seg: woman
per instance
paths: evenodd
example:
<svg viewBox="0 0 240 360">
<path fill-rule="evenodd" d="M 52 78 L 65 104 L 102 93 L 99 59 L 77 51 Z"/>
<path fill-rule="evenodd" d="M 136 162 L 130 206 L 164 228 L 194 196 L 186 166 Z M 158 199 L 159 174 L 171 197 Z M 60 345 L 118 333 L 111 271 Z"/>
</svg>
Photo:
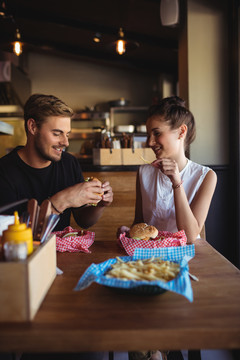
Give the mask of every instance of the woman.
<svg viewBox="0 0 240 360">
<path fill-rule="evenodd" d="M 186 156 L 186 151 L 195 138 L 196 131 L 194 118 L 191 112 L 186 108 L 183 100 L 178 97 L 174 96 L 162 100 L 159 104 L 150 107 L 149 114 L 146 125 L 147 129 L 148 138 L 147 142 L 154 152 L 156 156 L 156 160 L 150 165 L 141 165 L 137 173 L 136 190 L 136 200 L 134 224 L 144 222 L 150 225 L 154 225 L 158 230 L 174 232 L 184 230 L 189 244 L 199 236 L 201 230 L 204 225 L 213 195 L 215 190 L 217 179 L 215 172 L 208 167 L 196 163 L 190 160 Z M 120 232 L 128 231 L 127 227 L 121 227 Z"/>
</svg>

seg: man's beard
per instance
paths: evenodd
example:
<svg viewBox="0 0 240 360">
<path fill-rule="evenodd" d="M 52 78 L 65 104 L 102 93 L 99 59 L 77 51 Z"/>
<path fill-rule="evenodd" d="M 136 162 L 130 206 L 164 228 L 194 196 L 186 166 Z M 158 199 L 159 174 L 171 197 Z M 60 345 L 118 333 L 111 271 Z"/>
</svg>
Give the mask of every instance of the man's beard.
<svg viewBox="0 0 240 360">
<path fill-rule="evenodd" d="M 41 136 L 39 133 L 35 138 L 35 147 L 36 151 L 40 157 L 44 160 L 48 161 L 52 161 L 56 162 L 61 160 L 61 154 L 59 157 L 55 156 L 52 156 L 48 154 L 44 151 L 44 147 L 42 145 Z"/>
</svg>

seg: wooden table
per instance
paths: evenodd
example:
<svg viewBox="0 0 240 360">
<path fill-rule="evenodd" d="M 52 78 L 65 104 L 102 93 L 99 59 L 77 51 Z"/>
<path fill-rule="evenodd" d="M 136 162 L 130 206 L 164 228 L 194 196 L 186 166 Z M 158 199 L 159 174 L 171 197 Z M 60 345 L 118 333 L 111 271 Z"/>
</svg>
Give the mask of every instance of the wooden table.
<svg viewBox="0 0 240 360">
<path fill-rule="evenodd" d="M 41 306 L 33 322 L 17 324 L 0 323 L 0 352 L 50 352 L 109 351 L 121 351 L 143 349 L 240 349 L 240 272 L 204 240 L 196 240 L 196 256 L 190 262 L 190 272 L 199 278 L 199 282 L 192 281 L 194 300 L 191 304 L 185 297 L 171 292 L 167 292 L 161 295 L 147 296 L 139 296 L 120 292 L 94 283 L 87 289 L 78 292 L 72 291 L 78 280 L 88 266 L 93 262 L 98 263 L 117 255 L 125 255 L 115 241 L 96 241 L 91 248 L 91 254 L 79 253 L 58 253 L 58 265 L 65 273 L 57 277 Z"/>
</svg>

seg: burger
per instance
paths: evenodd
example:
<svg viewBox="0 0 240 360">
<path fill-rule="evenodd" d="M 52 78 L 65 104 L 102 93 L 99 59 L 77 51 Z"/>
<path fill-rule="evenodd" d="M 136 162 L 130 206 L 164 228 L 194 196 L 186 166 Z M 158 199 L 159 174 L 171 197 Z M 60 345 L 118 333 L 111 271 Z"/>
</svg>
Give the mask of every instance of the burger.
<svg viewBox="0 0 240 360">
<path fill-rule="evenodd" d="M 101 185 L 102 184 L 100 180 L 98 178 L 94 177 L 87 177 L 85 180 L 86 182 L 91 181 L 95 181 L 93 180 L 100 181 Z M 93 193 L 100 196 L 103 196 L 104 192 L 103 191 L 100 193 Z M 96 206 L 97 206 L 97 204 L 91 204 L 89 205 Z"/>
<path fill-rule="evenodd" d="M 86 182 L 91 181 L 95 181 L 93 180 L 97 181 L 100 181 L 101 185 L 102 184 L 100 180 L 98 178 L 94 177 L 87 177 L 85 180 Z M 94 194 L 102 196 L 104 193 L 105 192 L 100 192 L 102 193 L 96 193 Z"/>
<path fill-rule="evenodd" d="M 158 230 L 155 226 L 149 225 L 145 223 L 137 223 L 130 228 L 129 233 L 129 234 L 132 239 L 141 240 L 148 240 L 155 239 L 158 235 Z"/>
</svg>

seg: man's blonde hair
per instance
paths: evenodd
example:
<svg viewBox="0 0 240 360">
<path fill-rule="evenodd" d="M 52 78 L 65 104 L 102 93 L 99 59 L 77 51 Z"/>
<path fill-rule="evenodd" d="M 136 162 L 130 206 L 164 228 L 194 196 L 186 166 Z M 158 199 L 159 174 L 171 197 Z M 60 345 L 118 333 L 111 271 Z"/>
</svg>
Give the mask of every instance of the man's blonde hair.
<svg viewBox="0 0 240 360">
<path fill-rule="evenodd" d="M 24 113 L 25 127 L 26 135 L 28 132 L 27 123 L 28 119 L 34 119 L 38 127 L 40 128 L 41 124 L 45 122 L 47 117 L 52 116 L 63 116 L 71 118 L 73 114 L 73 110 L 60 99 L 52 95 L 34 94 L 29 97 L 24 107 Z"/>
</svg>

